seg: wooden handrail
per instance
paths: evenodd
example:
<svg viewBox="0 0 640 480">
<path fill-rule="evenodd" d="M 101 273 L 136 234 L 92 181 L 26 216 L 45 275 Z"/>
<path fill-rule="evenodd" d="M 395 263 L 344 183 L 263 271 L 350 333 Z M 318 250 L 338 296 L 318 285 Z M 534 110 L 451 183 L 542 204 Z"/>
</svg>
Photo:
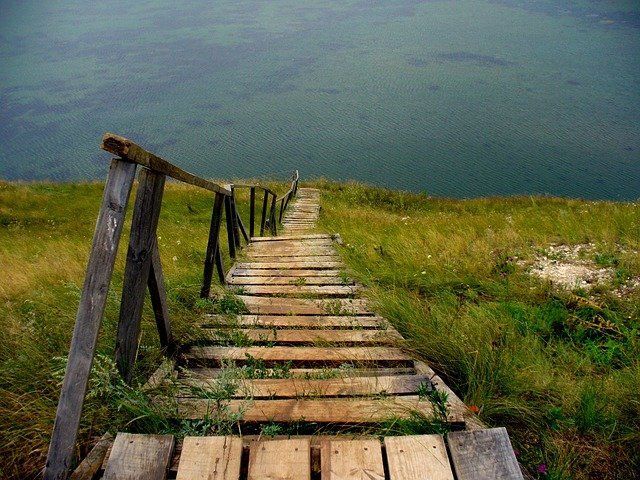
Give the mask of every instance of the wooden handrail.
<svg viewBox="0 0 640 480">
<path fill-rule="evenodd" d="M 187 172 L 125 138 L 108 132 L 103 136 L 101 148 L 120 157 L 113 159 L 104 190 L 78 310 L 44 473 L 44 480 L 66 480 L 73 456 L 82 409 L 119 243 L 123 228 L 126 210 L 138 165 L 145 167 L 140 169 L 127 251 L 116 343 L 116 358 L 119 371 L 127 383 L 131 380 L 140 337 L 140 330 L 145 292 L 149 290 L 161 344 L 165 352 L 170 355 L 177 350 L 172 334 L 156 231 L 161 208 L 166 176 L 215 192 L 208 243 L 206 250 L 201 294 L 204 298 L 209 296 L 213 270 L 217 269 L 220 283 L 226 283 L 219 237 L 224 209 L 230 257 L 235 258 L 237 249 L 241 247 L 241 235 L 248 244 L 256 229 L 256 187 L 264 191 L 260 221 L 260 235 L 264 234 L 267 218 L 272 235 L 277 235 L 277 194 L 263 185 L 246 185 L 250 190 L 250 221 L 248 234 L 237 209 L 234 188 L 245 185 L 220 185 Z M 297 189 L 299 174 L 295 170 L 291 187 L 281 199 L 280 218 Z"/>
<path fill-rule="evenodd" d="M 101 149 L 120 157 L 131 162 L 136 163 L 185 183 L 200 187 L 208 190 L 228 196 L 231 196 L 231 191 L 224 187 L 215 183 L 197 176 L 185 171 L 162 158 L 144 149 L 129 139 L 110 133 L 105 133 L 102 139 Z"/>
</svg>

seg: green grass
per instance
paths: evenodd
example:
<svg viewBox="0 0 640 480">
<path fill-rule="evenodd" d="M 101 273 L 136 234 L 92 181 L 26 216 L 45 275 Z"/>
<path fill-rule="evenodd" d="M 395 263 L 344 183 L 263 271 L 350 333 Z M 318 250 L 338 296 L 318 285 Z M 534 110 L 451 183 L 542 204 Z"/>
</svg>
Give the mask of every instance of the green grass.
<svg viewBox="0 0 640 480">
<path fill-rule="evenodd" d="M 365 285 L 377 312 L 393 323 L 410 342 L 416 353 L 431 364 L 468 405 L 478 406 L 481 419 L 490 425 L 507 426 L 522 463 L 539 478 L 570 479 L 603 479 L 634 478 L 640 470 L 640 371 L 640 290 L 620 298 L 611 291 L 630 276 L 640 276 L 640 207 L 636 204 L 533 197 L 447 200 L 365 186 L 321 181 L 314 185 L 323 189 L 321 223 L 325 231 L 340 233 L 345 244 L 340 248 L 353 276 Z M 596 288 L 593 293 L 561 291 L 527 274 L 519 260 L 533 260 L 536 254 L 552 243 L 580 244 L 591 242 L 596 244 L 595 265 L 614 268 L 617 276 L 611 284 Z M 548 475 L 537 474 L 539 465 L 547 465 Z"/>
<path fill-rule="evenodd" d="M 639 292 L 618 298 L 603 286 L 593 299 L 581 292 L 561 292 L 525 274 L 514 258 L 529 259 L 551 242 L 572 244 L 593 242 L 598 249 L 591 260 L 615 270 L 618 284 L 640 274 L 640 210 L 633 204 L 538 198 L 446 200 L 350 184 L 316 182 L 325 190 L 321 220 L 326 231 L 340 233 L 345 243 L 340 248 L 351 269 L 348 275 L 369 286 L 368 293 L 380 314 L 388 318 L 411 341 L 416 354 L 427 360 L 468 404 L 477 406 L 484 422 L 508 427 L 522 462 L 533 472 L 543 463 L 549 466 L 549 478 L 632 478 L 639 463 L 637 446 L 640 439 Z M 0 383 L 0 478 L 34 478 L 43 466 L 102 189 L 102 184 L 0 184 Z M 166 419 L 171 405 L 154 405 L 140 387 L 162 359 L 151 306 L 145 305 L 140 350 L 133 387 L 125 386 L 119 379 L 112 361 L 128 233 L 125 229 L 109 296 L 80 433 L 81 455 L 90 439 L 109 430 L 172 432 L 180 435 L 227 431 L 233 418 L 211 418 L 174 424 Z M 194 317 L 206 313 L 238 313 L 244 308 L 234 295 L 221 296 L 217 303 L 198 299 L 213 198 L 202 190 L 170 183 L 167 187 L 158 231 L 172 324 L 179 342 L 195 339 Z M 379 427 L 391 433 L 420 432 L 435 428 L 430 419 L 413 418 L 410 422 L 397 420 Z M 289 376 L 288 367 L 276 372 L 250 359 L 239 377 Z M 241 190 L 238 206 L 247 219 L 247 192 Z M 223 402 L 228 391 L 205 393 Z M 282 193 L 287 187 L 274 183 L 269 186 Z M 276 428 L 267 426 L 264 435 L 275 434 Z M 228 252 L 223 248 L 225 264 L 229 268 Z M 343 313 L 337 304 L 332 313 Z"/>
</svg>

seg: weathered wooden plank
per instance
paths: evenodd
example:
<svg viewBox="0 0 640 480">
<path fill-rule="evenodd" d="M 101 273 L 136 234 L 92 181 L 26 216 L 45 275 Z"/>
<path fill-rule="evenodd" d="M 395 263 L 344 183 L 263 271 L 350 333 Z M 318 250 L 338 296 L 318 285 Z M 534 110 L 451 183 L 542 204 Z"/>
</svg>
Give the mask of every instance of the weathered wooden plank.
<svg viewBox="0 0 640 480">
<path fill-rule="evenodd" d="M 147 151 L 132 141 L 123 137 L 110 133 L 105 133 L 102 140 L 101 148 L 106 151 L 143 166 L 186 183 L 226 195 L 232 194 L 228 189 L 209 181 L 189 173 L 152 153 Z"/>
<path fill-rule="evenodd" d="M 349 285 L 354 285 L 354 282 L 338 276 L 310 276 L 308 277 L 302 276 L 238 276 L 232 275 L 227 282 L 231 285 L 286 285 L 290 286 L 317 285 L 336 285 L 340 286 Z"/>
<path fill-rule="evenodd" d="M 300 439 L 294 438 L 279 440 L 265 440 L 253 443 L 250 448 L 248 474 L 248 480 L 311 480 L 311 456 L 309 439 Z"/>
<path fill-rule="evenodd" d="M 277 228 L 276 209 L 277 211 L 276 204 L 276 196 L 274 195 L 273 194 L 272 199 L 270 211 L 270 220 L 269 222 L 272 235 L 275 236 L 277 235 Z"/>
<path fill-rule="evenodd" d="M 280 298 L 239 295 L 238 297 L 243 301 L 249 313 L 256 314 L 279 315 L 320 315 L 324 314 L 337 315 L 348 315 L 350 316 L 368 314 L 372 313 L 367 306 L 366 300 L 362 299 L 330 299 L 332 300 L 318 299 Z"/>
<path fill-rule="evenodd" d="M 234 188 L 232 185 L 231 188 L 232 194 L 230 198 L 231 214 L 232 230 L 236 248 L 239 249 L 241 246 L 240 235 L 239 222 L 239 218 L 236 205 L 235 198 Z"/>
<path fill-rule="evenodd" d="M 243 443 L 241 438 L 228 436 L 213 436 L 211 437 L 185 437 L 182 447 L 176 480 L 239 480 L 240 476 Z"/>
<path fill-rule="evenodd" d="M 270 249 L 256 249 L 250 248 L 246 250 L 247 256 L 252 258 L 271 257 L 288 257 L 317 256 L 330 256 L 337 257 L 338 255 L 336 251 L 331 247 L 321 247 L 313 248 L 309 247 L 295 248 L 274 248 Z"/>
<path fill-rule="evenodd" d="M 347 398 L 251 400 L 231 400 L 224 405 L 232 412 L 243 411 L 242 420 L 248 422 L 265 422 L 269 421 L 286 422 L 303 421 L 312 422 L 350 424 L 377 423 L 395 417 L 408 417 L 413 411 L 426 415 L 432 415 L 433 407 L 428 400 L 421 399 L 417 396 L 389 396 L 375 399 Z M 217 402 L 209 400 L 184 398 L 178 400 L 178 415 L 182 418 L 202 418 L 207 415 L 215 415 Z M 457 417 L 450 420 L 453 425 L 462 425 Z"/>
<path fill-rule="evenodd" d="M 395 330 L 349 329 L 336 330 L 308 329 L 297 329 L 235 328 L 234 332 L 253 342 L 262 342 L 292 344 L 354 343 L 360 345 L 391 345 L 396 344 L 403 339 Z M 228 329 L 206 329 L 201 332 L 207 340 L 226 342 L 230 339 Z"/>
<path fill-rule="evenodd" d="M 219 238 L 222 219 L 222 208 L 225 197 L 221 194 L 216 194 L 215 196 L 210 224 L 208 241 L 206 250 L 203 275 L 203 284 L 201 290 L 201 298 L 207 298 L 210 293 L 212 279 L 215 259 L 219 245 Z"/>
<path fill-rule="evenodd" d="M 323 442 L 321 446 L 321 475 L 323 480 L 385 480 L 383 461 L 380 442 L 376 439 L 348 440 L 331 439 Z"/>
<path fill-rule="evenodd" d="M 361 329 L 371 329 L 386 328 L 387 322 L 380 317 L 372 316 L 336 316 L 328 315 L 324 316 L 276 315 L 239 315 L 231 318 L 225 315 L 207 315 L 207 322 L 202 325 L 210 325 L 216 327 L 223 325 L 238 327 L 263 327 L 286 328 L 328 328 Z"/>
<path fill-rule="evenodd" d="M 151 254 L 151 264 L 148 281 L 148 286 L 155 319 L 159 334 L 160 343 L 167 355 L 172 355 L 175 350 L 175 344 L 172 333 L 167 303 L 165 286 L 157 240 L 154 243 Z"/>
<path fill-rule="evenodd" d="M 103 315 L 123 225 L 126 208 L 135 176 L 135 164 L 119 160 L 112 160 L 95 229 L 82 292 L 80 299 L 62 388 L 56 414 L 44 476 L 46 480 L 58 480 L 65 479 L 73 456 L 78 427 L 99 331 Z"/>
<path fill-rule="evenodd" d="M 455 480 L 450 466 L 444 439 L 441 435 L 412 435 L 410 436 L 386 437 L 384 441 L 389 471 L 390 480 Z"/>
<path fill-rule="evenodd" d="M 252 237 L 255 235 L 255 188 L 253 185 L 250 189 L 250 213 L 249 232 L 250 230 L 249 236 Z M 249 241 L 249 239 L 246 240 Z"/>
<path fill-rule="evenodd" d="M 138 346 L 140 327 L 144 297 L 150 270 L 153 247 L 156 242 L 156 233 L 165 181 L 165 175 L 146 169 L 142 169 L 139 175 L 139 183 L 132 220 L 130 238 L 125 267 L 119 319 L 115 352 L 117 366 L 125 381 L 130 382 Z"/>
<path fill-rule="evenodd" d="M 113 437 L 110 433 L 106 433 L 101 438 L 73 472 L 69 478 L 69 480 L 93 480 L 103 463 L 107 453 L 110 449 L 113 442 Z"/>
<path fill-rule="evenodd" d="M 354 285 L 246 285 L 242 287 L 243 294 L 247 295 L 268 296 L 286 296 L 290 297 L 312 295 L 315 297 L 328 297 L 332 298 L 349 297 L 353 296 L 359 292 L 361 288 Z"/>
<path fill-rule="evenodd" d="M 229 347 L 207 346 L 193 346 L 185 352 L 185 358 L 193 360 L 226 360 L 245 361 L 250 357 L 267 361 L 320 362 L 330 363 L 353 362 L 408 362 L 412 361 L 411 357 L 398 348 L 388 347 L 333 347 L 329 348 L 317 347 L 286 347 L 282 346 L 266 347 Z"/>
<path fill-rule="evenodd" d="M 263 276 L 272 277 L 305 277 L 309 278 L 318 277 L 334 277 L 342 275 L 342 271 L 334 269 L 262 269 L 248 269 L 238 268 L 236 265 L 231 273 L 231 278 L 238 278 L 239 281 L 242 279 L 238 277 L 259 277 Z"/>
<path fill-rule="evenodd" d="M 123 433 L 118 433 L 114 442 L 104 474 L 103 480 L 161 480 L 166 478 L 168 466 L 174 447 L 174 439 L 172 435 L 146 435 Z"/>
<path fill-rule="evenodd" d="M 226 228 L 228 245 L 229 249 L 229 254 L 231 259 L 235 259 L 236 255 L 236 245 L 234 231 L 233 210 L 230 196 L 224 198 L 225 216 Z"/>
<path fill-rule="evenodd" d="M 455 471 L 458 480 L 522 480 L 523 476 L 512 448 L 506 429 L 502 427 L 498 428 L 448 433 L 447 437 L 451 458 Z"/>
<path fill-rule="evenodd" d="M 288 372 L 292 378 L 301 378 L 305 379 L 314 378 L 322 378 L 329 374 L 342 375 L 347 375 L 350 377 L 377 377 L 386 376 L 415 375 L 416 373 L 412 367 L 384 367 L 366 368 L 338 367 L 334 369 L 318 368 L 294 368 L 289 368 Z M 215 379 L 221 375 L 225 375 L 228 369 L 222 368 L 200 367 L 194 367 L 189 369 L 189 373 L 190 378 L 203 379 Z M 273 371 L 267 368 L 267 372 Z"/>
<path fill-rule="evenodd" d="M 251 238 L 251 242 L 273 242 L 295 240 L 318 239 L 331 239 L 334 237 L 330 234 L 320 233 L 314 233 L 316 234 L 294 235 L 283 235 L 276 237 L 257 237 Z"/>
<path fill-rule="evenodd" d="M 266 222 L 267 212 L 268 200 L 269 192 L 265 190 L 264 193 L 262 206 L 260 226 L 260 236 L 261 238 L 264 234 Z M 252 234 L 250 241 L 252 242 L 255 240 L 253 235 Z"/>
<path fill-rule="evenodd" d="M 291 378 L 277 379 L 252 379 L 238 380 L 237 384 L 238 388 L 233 397 L 238 398 L 251 397 L 256 399 L 263 398 L 337 397 L 350 396 L 394 395 L 415 394 L 421 385 L 430 383 L 428 377 L 415 375 L 383 376 L 363 376 L 351 377 L 348 369 L 335 373 L 341 377 L 325 379 Z M 186 378 L 178 381 L 184 388 L 183 396 L 194 396 L 188 392 L 194 387 L 204 390 L 215 390 L 218 384 L 218 380 L 212 379 Z M 332 370 L 327 374 L 334 374 Z"/>
<path fill-rule="evenodd" d="M 247 260 L 252 262 L 269 264 L 276 263 L 289 264 L 297 267 L 298 265 L 312 262 L 321 263 L 329 263 L 333 262 L 340 263 L 342 259 L 337 254 L 319 255 L 294 255 L 290 256 L 284 255 L 256 256 L 249 254 L 247 256 Z"/>
<path fill-rule="evenodd" d="M 276 241 L 268 242 L 270 241 L 264 241 L 260 242 L 252 241 L 250 248 L 251 250 L 260 251 L 267 251 L 279 249 L 298 248 L 313 247 L 311 248 L 322 247 L 331 247 L 336 244 L 334 240 L 327 238 L 322 238 L 320 239 L 294 240 Z"/>
</svg>

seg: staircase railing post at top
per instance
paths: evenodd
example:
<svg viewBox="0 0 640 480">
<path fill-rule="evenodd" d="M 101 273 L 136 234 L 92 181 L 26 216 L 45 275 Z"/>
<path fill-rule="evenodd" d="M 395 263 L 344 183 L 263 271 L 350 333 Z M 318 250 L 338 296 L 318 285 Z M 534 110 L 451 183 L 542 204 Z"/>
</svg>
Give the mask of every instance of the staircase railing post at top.
<svg viewBox="0 0 640 480">
<path fill-rule="evenodd" d="M 116 362 L 120 372 L 127 383 L 131 382 L 136 354 L 137 354 L 144 297 L 152 261 L 152 252 L 156 239 L 156 233 L 165 181 L 165 175 L 148 169 L 143 168 L 140 173 L 132 221 L 130 238 L 125 267 L 116 345 Z"/>
<path fill-rule="evenodd" d="M 44 480 L 61 480 L 66 479 L 73 458 L 80 419 L 99 332 L 123 226 L 126 208 L 135 177 L 136 165 L 120 159 L 114 159 L 111 164 L 95 229 L 84 282 L 79 304 L 62 387 L 44 473 Z"/>
<path fill-rule="evenodd" d="M 267 190 L 264 191 L 262 209 L 260 227 L 260 237 L 264 236 L 267 212 L 268 202 L 268 196 L 269 194 Z"/>
<path fill-rule="evenodd" d="M 201 298 L 208 298 L 210 293 L 212 279 L 216 252 L 219 247 L 219 237 L 222 218 L 222 207 L 225 199 L 223 194 L 216 192 L 212 212 L 208 242 L 205 257 L 203 277 L 203 282 L 200 294 Z"/>
<path fill-rule="evenodd" d="M 234 227 L 233 222 L 233 214 L 231 204 L 231 196 L 226 196 L 224 200 L 225 210 L 225 216 L 227 236 L 229 249 L 229 252 L 231 259 L 235 259 L 236 255 L 236 251 L 235 238 L 233 231 Z"/>
<path fill-rule="evenodd" d="M 254 237 L 255 233 L 255 187 L 252 186 L 250 189 L 250 215 L 249 236 L 250 238 Z"/>
</svg>

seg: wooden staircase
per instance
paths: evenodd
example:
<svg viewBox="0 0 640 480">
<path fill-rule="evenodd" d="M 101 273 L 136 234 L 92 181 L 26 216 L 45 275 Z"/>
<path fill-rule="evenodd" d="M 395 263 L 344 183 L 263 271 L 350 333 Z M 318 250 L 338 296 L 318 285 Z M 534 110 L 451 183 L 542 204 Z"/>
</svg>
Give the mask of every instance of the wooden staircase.
<svg viewBox="0 0 640 480">
<path fill-rule="evenodd" d="M 243 428 L 272 423 L 305 425 L 321 435 L 266 439 L 261 435 L 188 437 L 178 443 L 172 435 L 134 435 L 120 432 L 113 442 L 102 443 L 103 452 L 81 466 L 80 472 L 91 472 L 91 476 L 71 477 L 115 479 L 160 479 L 168 476 L 180 479 L 360 479 L 375 480 L 452 479 L 522 479 L 522 475 L 505 429 L 486 429 L 426 363 L 416 359 L 404 349 L 402 336 L 359 297 L 362 287 L 346 277 L 336 247 L 341 238 L 315 231 L 320 209 L 318 189 L 299 188 L 297 199 L 284 216 L 282 236 L 253 238 L 227 276 L 228 287 L 236 290 L 247 311 L 232 315 L 207 315 L 199 319 L 201 340 L 184 350 L 166 378 L 178 386 L 178 417 L 200 419 L 216 415 L 221 404 L 201 394 L 235 378 L 235 388 L 224 405 L 225 411 L 240 413 Z M 397 417 L 416 415 L 438 419 L 452 431 L 445 435 L 431 435 L 371 437 L 366 435 L 366 427 Z M 436 404 L 438 398 L 446 398 L 446 410 Z M 429 394 L 434 391 L 446 393 L 446 397 Z"/>
</svg>

